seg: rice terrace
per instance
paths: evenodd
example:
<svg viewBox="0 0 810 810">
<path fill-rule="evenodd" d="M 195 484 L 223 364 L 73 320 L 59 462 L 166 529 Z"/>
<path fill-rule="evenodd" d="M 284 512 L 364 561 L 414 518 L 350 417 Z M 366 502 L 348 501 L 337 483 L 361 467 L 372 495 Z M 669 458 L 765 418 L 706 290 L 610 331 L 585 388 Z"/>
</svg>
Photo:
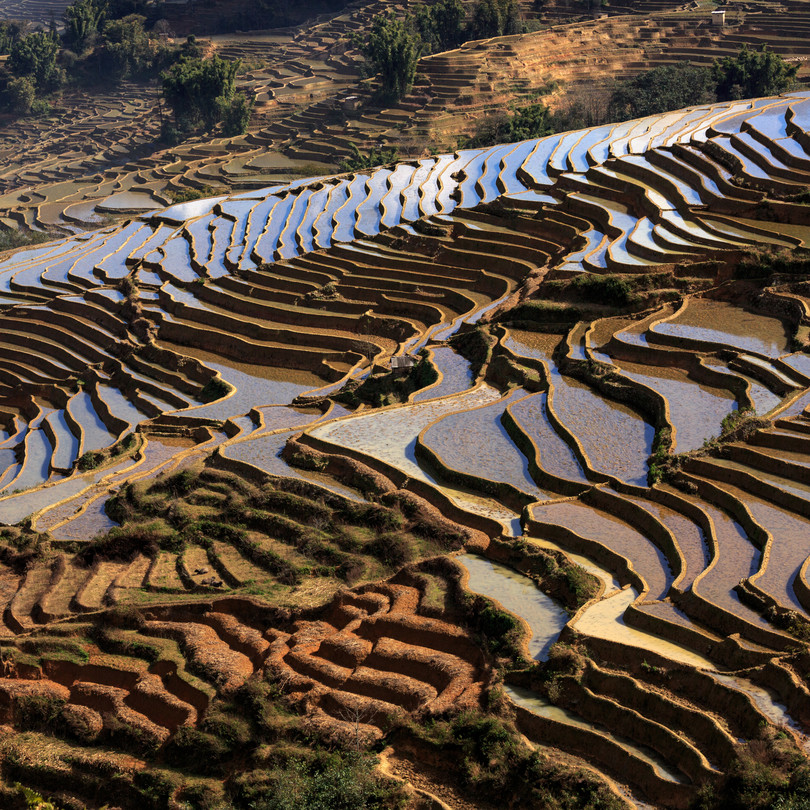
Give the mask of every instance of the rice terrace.
<svg viewBox="0 0 810 810">
<path fill-rule="evenodd" d="M 3 0 L 0 4 L 0 808 L 54 810 L 621 810 L 801 810 L 810 797 L 810 0 L 309 0 L 298 5 L 264 0 Z"/>
</svg>

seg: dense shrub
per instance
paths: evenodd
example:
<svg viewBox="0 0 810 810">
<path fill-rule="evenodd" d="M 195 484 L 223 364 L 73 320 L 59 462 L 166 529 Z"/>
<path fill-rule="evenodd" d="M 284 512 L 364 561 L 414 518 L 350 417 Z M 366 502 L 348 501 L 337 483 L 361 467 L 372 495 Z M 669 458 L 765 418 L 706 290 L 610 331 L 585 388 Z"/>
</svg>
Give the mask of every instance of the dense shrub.
<svg viewBox="0 0 810 810">
<path fill-rule="evenodd" d="M 161 75 L 164 98 L 172 110 L 175 124 L 180 134 L 188 133 L 201 128 L 210 129 L 227 115 L 232 106 L 234 98 L 235 77 L 240 65 L 239 61 L 227 61 L 216 55 L 208 59 L 190 56 L 183 56 Z"/>
<path fill-rule="evenodd" d="M 633 302 L 634 298 L 632 287 L 628 281 L 613 275 L 597 275 L 584 273 L 575 277 L 570 284 L 570 289 L 585 301 L 619 307 L 627 306 Z"/>
<path fill-rule="evenodd" d="M 114 527 L 105 535 L 96 538 L 92 541 L 77 554 L 77 560 L 84 565 L 90 565 L 98 560 L 110 560 L 129 561 L 139 553 L 151 557 L 155 556 L 160 549 L 171 551 L 182 551 L 183 545 L 177 534 L 163 523 L 158 521 L 149 523 L 130 523 L 122 527 Z"/>
<path fill-rule="evenodd" d="M 376 758 L 362 754 L 335 752 L 318 752 L 314 757 L 291 759 L 271 769 L 244 773 L 235 779 L 235 788 L 240 805 L 255 810 L 366 810 L 393 810 L 404 805 L 404 797 L 400 787 L 378 775 L 374 769 Z"/>
<path fill-rule="evenodd" d="M 357 39 L 356 43 L 360 48 L 365 58 L 371 75 L 380 75 L 381 85 L 379 93 L 379 101 L 393 104 L 409 92 L 416 72 L 416 64 L 421 52 L 421 43 L 402 19 L 397 19 L 393 14 L 377 16 L 371 28 L 364 37 Z"/>
<path fill-rule="evenodd" d="M 789 64 L 780 56 L 770 51 L 766 45 L 762 45 L 759 50 L 750 50 L 747 44 L 743 44 L 738 54 L 733 57 L 725 57 L 714 62 L 712 70 L 716 85 L 717 98 L 722 101 L 763 96 L 777 95 L 793 88 L 799 64 Z"/>
<path fill-rule="evenodd" d="M 171 764 L 197 772 L 206 773 L 216 773 L 221 763 L 229 753 L 229 748 L 224 741 L 215 735 L 190 726 L 181 726 L 164 748 L 166 760 Z"/>
<path fill-rule="evenodd" d="M 398 569 L 414 558 L 415 552 L 412 541 L 400 533 L 391 532 L 379 535 L 366 546 L 366 551 L 378 559 L 384 564 L 392 569 Z"/>
<path fill-rule="evenodd" d="M 711 68 L 693 65 L 685 63 L 674 65 L 665 65 L 654 68 L 631 78 L 618 82 L 612 95 L 608 115 L 611 119 L 620 120 L 651 115 L 687 106 L 714 102 L 716 96 L 715 81 Z"/>
</svg>

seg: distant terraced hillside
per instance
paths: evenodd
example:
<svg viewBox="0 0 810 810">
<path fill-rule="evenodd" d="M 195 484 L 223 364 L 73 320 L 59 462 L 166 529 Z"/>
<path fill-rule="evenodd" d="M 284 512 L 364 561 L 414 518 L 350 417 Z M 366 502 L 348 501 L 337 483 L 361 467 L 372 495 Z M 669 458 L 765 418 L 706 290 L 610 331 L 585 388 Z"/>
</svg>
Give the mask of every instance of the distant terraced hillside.
<svg viewBox="0 0 810 810">
<path fill-rule="evenodd" d="M 393 108 L 381 109 L 371 103 L 374 82 L 361 77 L 362 56 L 349 36 L 366 30 L 383 10 L 406 14 L 406 6 L 357 0 L 334 14 L 320 16 L 297 28 L 211 36 L 211 48 L 225 58 L 242 60 L 245 70 L 237 84 L 256 101 L 248 134 L 234 138 L 197 137 L 167 150 L 158 140 L 161 119 L 156 87 L 130 83 L 108 92 L 67 91 L 50 116 L 5 123 L 0 133 L 0 223 L 7 227 L 66 233 L 99 227 L 104 221 L 160 208 L 176 196 L 211 189 L 224 194 L 286 184 L 291 178 L 334 172 L 356 145 L 364 152 L 382 147 L 396 149 L 404 157 L 428 156 L 427 144 L 440 151 L 454 149 L 460 135 L 471 135 L 485 116 L 536 101 L 539 93 L 553 108 L 584 97 L 602 105 L 611 81 L 661 65 L 688 61 L 704 65 L 718 57 L 736 53 L 741 44 L 767 45 L 786 59 L 800 61 L 799 81 L 807 80 L 807 32 L 810 19 L 806 0 L 775 7 L 769 3 L 728 6 L 726 28 L 712 28 L 709 9 L 637 3 L 607 18 L 570 21 L 570 9 L 551 7 L 541 13 L 524 2 L 526 22 L 541 29 L 527 34 L 469 42 L 457 50 L 422 57 L 412 91 Z"/>
<path fill-rule="evenodd" d="M 518 806 L 548 807 L 530 785 L 567 785 L 587 806 L 688 807 L 700 794 L 707 807 L 744 806 L 753 771 L 762 775 L 770 802 L 800 794 L 810 727 L 810 499 L 806 469 L 810 463 L 810 93 L 711 105 L 519 143 L 459 151 L 342 176 L 324 176 L 162 208 L 122 223 L 19 251 L 0 262 L 0 411 L 3 416 L 0 489 L 1 708 L 6 722 L 0 786 L 10 798 L 16 780 L 74 807 L 104 806 L 103 773 L 122 770 L 122 807 L 140 806 L 152 785 L 155 808 L 204 793 L 214 806 L 248 807 L 263 772 L 304 753 L 299 734 L 312 733 L 313 745 L 390 746 L 386 771 L 409 785 L 411 807 L 439 796 L 451 807 L 484 806 L 509 784 Z M 501 759 L 511 767 L 501 786 L 483 756 L 497 737 Z M 441 768 L 444 746 L 468 764 Z M 204 762 L 187 759 L 194 744 L 214 753 Z"/>
</svg>

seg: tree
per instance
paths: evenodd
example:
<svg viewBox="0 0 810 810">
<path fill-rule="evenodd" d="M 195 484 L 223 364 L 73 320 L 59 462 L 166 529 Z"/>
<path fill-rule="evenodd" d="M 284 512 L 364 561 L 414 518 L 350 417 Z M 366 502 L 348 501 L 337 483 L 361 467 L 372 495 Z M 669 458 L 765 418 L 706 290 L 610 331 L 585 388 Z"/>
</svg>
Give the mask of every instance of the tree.
<svg viewBox="0 0 810 810">
<path fill-rule="evenodd" d="M 750 50 L 744 43 L 737 56 L 714 61 L 713 72 L 717 88 L 717 96 L 720 101 L 776 95 L 792 89 L 798 69 L 798 64 L 789 65 L 778 55 L 772 52 L 764 45 L 757 51 Z"/>
<path fill-rule="evenodd" d="M 8 84 L 5 91 L 5 98 L 6 106 L 13 112 L 19 115 L 26 115 L 31 112 L 32 107 L 36 98 L 36 92 L 32 82 L 27 78 L 23 77 L 19 77 L 11 80 Z"/>
<path fill-rule="evenodd" d="M 183 57 L 162 74 L 163 96 L 172 109 L 177 128 L 183 133 L 202 127 L 210 128 L 220 121 L 231 106 L 234 93 L 235 76 L 241 62 L 225 60 L 216 55 L 209 59 Z"/>
<path fill-rule="evenodd" d="M 245 133 L 247 129 L 252 111 L 253 103 L 245 94 L 240 92 L 235 94 L 230 104 L 225 110 L 222 117 L 223 127 L 223 134 L 230 137 L 240 135 Z"/>
<path fill-rule="evenodd" d="M 415 77 L 417 63 L 421 50 L 420 44 L 416 36 L 410 32 L 403 21 L 390 14 L 376 18 L 365 43 L 361 45 L 363 53 L 372 70 L 381 77 L 381 100 L 393 104 L 408 93 Z"/>
<path fill-rule="evenodd" d="M 44 93 L 58 88 L 64 80 L 64 76 L 57 63 L 58 44 L 46 32 L 36 32 L 16 41 L 11 48 L 7 64 L 14 76 L 30 78 L 38 93 Z"/>
<path fill-rule="evenodd" d="M 76 0 L 73 4 L 68 6 L 64 13 L 65 31 L 63 35 L 63 39 L 65 46 L 80 54 L 93 45 L 97 35 L 103 26 L 107 11 L 107 5 L 105 0 Z"/>
<path fill-rule="evenodd" d="M 715 98 L 715 84 L 711 68 L 684 64 L 660 66 L 618 83 L 611 97 L 609 108 L 609 119 L 614 120 L 625 120 L 659 113 L 688 106 L 714 102 Z"/>
<path fill-rule="evenodd" d="M 468 39 L 482 39 L 491 37 L 521 33 L 523 28 L 516 0 L 479 0 L 474 7 L 468 30 Z"/>
<path fill-rule="evenodd" d="M 130 76 L 144 73 L 148 71 L 155 53 L 144 27 L 145 17 L 135 14 L 119 19 L 107 21 L 102 31 L 102 41 L 94 55 L 100 73 L 120 79 Z"/>
<path fill-rule="evenodd" d="M 432 5 L 424 4 L 418 6 L 412 18 L 413 24 L 423 44 L 423 53 L 434 53 L 455 48 L 462 42 L 463 38 L 464 7 L 460 0 L 439 0 Z"/>
<path fill-rule="evenodd" d="M 17 22 L 0 22 L 0 54 L 8 54 L 16 41 L 20 38 L 21 34 L 20 27 Z"/>
<path fill-rule="evenodd" d="M 553 120 L 547 107 L 541 103 L 537 103 L 516 111 L 511 116 L 505 112 L 485 118 L 478 126 L 475 134 L 464 146 L 479 147 L 543 137 L 553 132 Z"/>
</svg>

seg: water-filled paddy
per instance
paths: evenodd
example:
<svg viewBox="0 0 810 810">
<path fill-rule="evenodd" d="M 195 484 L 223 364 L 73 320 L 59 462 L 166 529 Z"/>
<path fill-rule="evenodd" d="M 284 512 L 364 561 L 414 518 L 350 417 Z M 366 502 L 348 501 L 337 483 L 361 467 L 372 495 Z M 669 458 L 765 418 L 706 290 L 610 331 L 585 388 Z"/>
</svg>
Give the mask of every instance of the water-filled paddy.
<svg viewBox="0 0 810 810">
<path fill-rule="evenodd" d="M 425 480 L 429 480 L 415 459 L 414 450 L 417 436 L 428 424 L 446 414 L 490 403 L 501 398 L 500 392 L 485 383 L 456 396 L 388 409 L 370 414 L 362 414 L 316 428 L 312 431 L 313 435 L 376 457 L 398 468 L 407 474 Z"/>
<path fill-rule="evenodd" d="M 697 524 L 683 514 L 649 499 L 631 495 L 622 495 L 625 499 L 642 507 L 656 517 L 672 534 L 683 556 L 685 565 L 685 572 L 679 583 L 679 587 L 685 591 L 697 576 L 706 568 L 710 561 L 710 555 L 708 543 L 703 531 Z"/>
<path fill-rule="evenodd" d="M 109 517 L 104 509 L 109 496 L 105 493 L 97 497 L 88 504 L 80 514 L 64 523 L 54 532 L 54 536 L 63 540 L 73 540 L 87 542 L 99 534 L 105 533 L 118 524 Z"/>
<path fill-rule="evenodd" d="M 338 483 L 328 476 L 288 465 L 279 455 L 290 438 L 300 432 L 300 428 L 248 439 L 230 444 L 221 450 L 223 456 L 250 464 L 272 475 L 297 478 L 310 481 L 353 500 L 362 500 L 361 496 L 355 491 Z"/>
<path fill-rule="evenodd" d="M 468 588 L 472 591 L 485 595 L 495 600 L 508 610 L 524 619 L 531 630 L 531 637 L 528 642 L 529 652 L 537 660 L 547 660 L 549 648 L 556 640 L 569 618 L 565 610 L 540 590 L 530 578 L 506 566 L 477 555 L 461 554 L 454 559 L 469 572 Z"/>
<path fill-rule="evenodd" d="M 472 383 L 472 379 L 469 362 L 449 346 L 441 346 L 433 349 L 433 356 L 432 361 L 437 368 L 441 375 L 441 379 L 433 385 L 414 394 L 412 398 L 414 402 L 437 398 L 460 392 L 469 388 Z"/>
<path fill-rule="evenodd" d="M 713 662 L 701 655 L 653 634 L 639 630 L 626 624 L 623 617 L 628 606 L 638 598 L 638 593 L 630 586 L 607 598 L 602 600 L 584 610 L 572 624 L 580 633 L 641 648 L 691 666 L 703 669 L 714 669 Z"/>
<path fill-rule="evenodd" d="M 708 356 L 703 358 L 702 364 L 727 374 L 734 375 L 747 382 L 749 387 L 749 396 L 756 414 L 760 416 L 766 415 L 782 402 L 782 398 L 757 380 L 736 369 L 732 370 L 728 368 L 726 362 L 713 357 Z"/>
<path fill-rule="evenodd" d="M 598 543 L 631 561 L 636 571 L 647 582 L 650 599 L 659 599 L 665 596 L 674 578 L 665 555 L 653 542 L 631 526 L 608 512 L 596 509 L 577 500 L 547 504 L 535 504 L 530 507 L 531 518 L 541 523 L 563 527 L 584 538 Z"/>
<path fill-rule="evenodd" d="M 641 416 L 623 404 L 606 399 L 585 384 L 560 374 L 550 356 L 560 341 L 560 336 L 514 330 L 504 342 L 504 346 L 518 355 L 542 360 L 546 363 L 552 388 L 549 395 L 550 407 L 562 423 L 579 441 L 594 470 L 612 475 L 625 482 L 646 485 L 647 467 L 646 460 L 651 451 L 654 428 L 643 420 Z"/>
<path fill-rule="evenodd" d="M 747 491 L 723 482 L 717 482 L 717 486 L 735 497 L 746 506 L 754 519 L 760 526 L 770 533 L 773 539 L 764 572 L 756 580 L 758 586 L 770 594 L 783 605 L 792 609 L 804 611 L 803 606 L 794 593 L 792 583 L 805 559 L 810 555 L 810 521 L 760 498 Z M 757 476 L 761 475 L 759 471 L 755 471 Z"/>
<path fill-rule="evenodd" d="M 681 774 L 668 767 L 657 753 L 633 742 L 624 737 L 615 735 L 609 730 L 600 726 L 596 727 L 565 708 L 553 705 L 536 693 L 521 687 L 506 685 L 504 690 L 508 697 L 518 705 L 535 714 L 563 724 L 585 729 L 594 729 L 640 759 L 651 765 L 661 778 L 674 782 L 681 782 L 685 778 Z"/>
<path fill-rule="evenodd" d="M 518 424 L 536 444 L 539 450 L 538 463 L 541 469 L 555 476 L 572 481 L 585 484 L 587 480 L 572 449 L 553 427 L 547 416 L 547 392 L 540 392 L 511 403 L 509 410 Z"/>
<path fill-rule="evenodd" d="M 693 298 L 676 318 L 653 327 L 653 331 L 686 339 L 698 340 L 724 344 L 743 350 L 775 357 L 788 351 L 789 336 L 783 323 L 777 319 L 750 312 L 725 302 Z"/>
<path fill-rule="evenodd" d="M 694 590 L 700 595 L 722 608 L 759 627 L 768 627 L 765 619 L 742 602 L 734 589 L 741 580 L 755 574 L 760 562 L 760 553 L 749 540 L 744 529 L 725 512 L 705 500 L 699 500 L 699 505 L 711 520 L 716 539 L 716 551 L 711 562 L 711 568 L 706 570 L 693 585 Z M 694 498 L 682 496 L 694 502 Z"/>
<path fill-rule="evenodd" d="M 554 493 L 539 488 L 530 475 L 526 458 L 515 445 L 501 422 L 501 417 L 507 404 L 527 393 L 519 390 L 512 393 L 504 400 L 472 410 L 449 414 L 428 428 L 422 436 L 423 443 L 438 456 L 451 469 L 490 481 L 506 483 L 538 500 L 544 500 L 554 497 Z"/>
<path fill-rule="evenodd" d="M 52 443 L 43 429 L 33 429 L 28 432 L 25 441 L 25 455 L 21 471 L 11 486 L 11 490 L 24 490 L 47 481 L 49 477 L 49 467 L 53 449 Z"/>
<path fill-rule="evenodd" d="M 52 466 L 62 470 L 70 469 L 74 461 L 78 457 L 79 445 L 79 439 L 72 432 L 66 420 L 64 410 L 58 409 L 49 414 L 47 418 L 57 438 L 57 445 L 53 455 Z"/>
<path fill-rule="evenodd" d="M 639 382 L 660 393 L 668 402 L 671 422 L 675 429 L 675 452 L 687 452 L 701 447 L 705 440 L 720 433 L 722 420 L 735 406 L 735 398 L 729 390 L 707 387 L 689 379 L 685 371 L 676 368 L 652 367 L 619 361 L 621 373 L 628 378 Z"/>
<path fill-rule="evenodd" d="M 113 443 L 114 439 L 95 410 L 88 392 L 81 391 L 71 398 L 67 406 L 68 411 L 80 426 L 82 431 L 82 452 L 95 451 L 102 449 Z"/>
<path fill-rule="evenodd" d="M 564 426 L 578 439 L 592 467 L 596 470 L 613 476 L 628 483 L 646 485 L 647 473 L 647 458 L 651 452 L 655 429 L 627 406 L 602 397 L 585 384 L 559 374 L 555 369 L 549 373 L 553 388 L 550 399 L 551 406 Z"/>
<path fill-rule="evenodd" d="M 225 419 L 229 417 L 246 414 L 252 407 L 287 404 L 297 396 L 321 385 L 321 379 L 307 372 L 237 362 L 194 348 L 162 344 L 177 353 L 194 357 L 209 368 L 220 373 L 222 379 L 236 389 L 235 393 L 223 399 L 188 410 L 190 416 L 214 419 Z"/>
</svg>

